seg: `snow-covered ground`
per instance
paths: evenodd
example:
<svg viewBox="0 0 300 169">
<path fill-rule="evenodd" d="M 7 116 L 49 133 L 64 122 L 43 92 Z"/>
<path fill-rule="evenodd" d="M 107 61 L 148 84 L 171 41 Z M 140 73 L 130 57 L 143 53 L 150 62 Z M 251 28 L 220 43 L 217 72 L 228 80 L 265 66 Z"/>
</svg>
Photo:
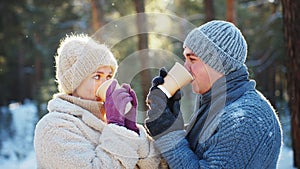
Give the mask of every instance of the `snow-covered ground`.
<svg viewBox="0 0 300 169">
<path fill-rule="evenodd" d="M 287 148 L 285 145 L 282 149 L 282 150 L 279 161 L 278 168 L 279 169 L 295 169 L 297 168 L 293 167 L 293 152 L 291 148 Z"/>
<path fill-rule="evenodd" d="M 0 168 L 3 169 L 35 169 L 36 167 L 36 160 L 34 151 L 30 151 L 26 159 L 20 161 L 16 161 L 11 159 L 8 159 L 4 161 L 2 161 L 1 165 L 0 163 Z"/>
<path fill-rule="evenodd" d="M 0 169 L 32 169 L 36 168 L 36 160 L 32 142 L 33 140 L 34 125 L 36 124 L 37 118 L 37 109 L 34 103 L 27 101 L 23 105 L 16 103 L 12 104 L 7 108 L 1 108 L 1 112 L 7 112 L 5 113 L 11 112 L 12 116 L 12 125 L 9 130 L 11 130 L 14 132 L 14 136 L 11 138 L 1 138 L 2 144 L 1 142 L 2 148 L 0 151 Z M 278 169 L 294 169 L 293 164 L 293 152 L 291 148 L 284 146 L 281 152 Z M 1 132 L 0 130 L 1 137 L 8 136 L 8 132 Z"/>
<path fill-rule="evenodd" d="M 1 107 L 0 121 L 2 125 L 1 125 L 0 129 L 2 129 L 0 132 L 0 144 L 2 148 L 0 150 L 0 169 L 32 169 L 36 168 L 35 155 L 33 149 L 33 134 L 36 122 L 37 122 L 37 108 L 35 104 L 28 100 L 26 100 L 23 105 L 17 103 L 13 103 L 6 107 Z"/>
<path fill-rule="evenodd" d="M 26 159 L 19 161 L 11 160 L 9 159 L 0 164 L 0 168 L 3 169 L 35 169 L 36 167 L 36 161 L 34 151 L 31 151 Z M 278 169 L 294 169 L 292 159 L 293 161 L 293 153 L 291 149 L 286 147 L 283 147 L 282 153 L 279 162 Z"/>
</svg>

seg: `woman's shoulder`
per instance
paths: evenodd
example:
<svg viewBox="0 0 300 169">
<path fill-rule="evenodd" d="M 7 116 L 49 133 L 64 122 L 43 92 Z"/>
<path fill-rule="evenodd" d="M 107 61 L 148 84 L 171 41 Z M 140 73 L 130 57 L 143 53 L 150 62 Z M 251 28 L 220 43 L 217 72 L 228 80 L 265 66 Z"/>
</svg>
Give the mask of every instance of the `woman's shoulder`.
<svg viewBox="0 0 300 169">
<path fill-rule="evenodd" d="M 42 131 L 46 132 L 48 130 L 53 130 L 58 129 L 64 127 L 70 127 L 76 125 L 72 122 L 76 120 L 76 117 L 73 116 L 69 114 L 60 112 L 50 112 L 46 114 L 38 121 L 38 122 L 36 125 L 36 132 L 41 130 Z"/>
</svg>

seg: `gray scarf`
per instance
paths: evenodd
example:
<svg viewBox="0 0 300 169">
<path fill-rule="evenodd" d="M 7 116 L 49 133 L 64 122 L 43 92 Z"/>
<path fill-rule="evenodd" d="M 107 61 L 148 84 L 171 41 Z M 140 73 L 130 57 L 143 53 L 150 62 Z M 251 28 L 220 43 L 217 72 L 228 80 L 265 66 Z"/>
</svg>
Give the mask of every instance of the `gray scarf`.
<svg viewBox="0 0 300 169">
<path fill-rule="evenodd" d="M 246 67 L 242 67 L 242 68 L 223 77 L 217 80 L 209 91 L 203 95 L 198 96 L 199 98 L 199 102 L 197 105 L 196 110 L 192 117 L 189 125 L 187 129 L 187 135 L 186 137 L 189 142 L 192 149 L 195 150 L 198 142 L 202 143 L 210 137 L 215 132 L 217 127 L 219 123 L 220 118 L 223 112 L 224 107 L 232 103 L 244 94 L 247 90 L 254 90 L 255 86 L 255 82 L 248 79 L 248 73 Z"/>
</svg>

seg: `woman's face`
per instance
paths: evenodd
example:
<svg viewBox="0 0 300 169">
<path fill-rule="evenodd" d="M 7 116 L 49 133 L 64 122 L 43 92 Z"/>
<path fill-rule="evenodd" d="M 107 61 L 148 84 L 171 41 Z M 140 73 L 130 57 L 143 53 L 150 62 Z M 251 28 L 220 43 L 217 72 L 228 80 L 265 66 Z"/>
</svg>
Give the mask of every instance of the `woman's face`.
<svg viewBox="0 0 300 169">
<path fill-rule="evenodd" d="M 113 76 L 113 71 L 111 67 L 109 66 L 100 66 L 97 70 L 84 80 L 81 83 L 78 88 L 74 91 L 72 95 L 83 99 L 97 101 L 101 101 L 101 99 L 100 98 L 96 96 L 96 92 L 99 86 L 104 82 L 112 78 Z"/>
</svg>

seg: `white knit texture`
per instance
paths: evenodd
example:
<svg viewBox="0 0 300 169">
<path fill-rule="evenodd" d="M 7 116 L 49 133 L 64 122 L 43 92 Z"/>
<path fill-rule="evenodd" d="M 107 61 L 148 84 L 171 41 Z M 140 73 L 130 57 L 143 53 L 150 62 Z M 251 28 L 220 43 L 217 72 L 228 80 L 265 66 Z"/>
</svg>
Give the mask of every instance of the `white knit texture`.
<svg viewBox="0 0 300 169">
<path fill-rule="evenodd" d="M 50 112 L 39 121 L 36 127 L 34 140 L 34 144 L 38 168 L 45 168 L 49 169 L 54 168 L 74 169 L 87 168 L 135 168 L 137 164 L 142 169 L 144 165 L 148 168 L 158 168 L 161 159 L 159 154 L 155 151 L 152 140 L 148 136 L 142 126 L 139 126 L 140 135 L 123 127 L 112 124 L 107 125 L 91 113 L 84 109 L 59 98 L 55 98 L 49 102 L 48 108 Z"/>
<path fill-rule="evenodd" d="M 96 41 L 86 35 L 76 35 L 68 36 L 63 40 L 61 42 L 59 47 L 57 51 L 56 62 L 56 77 L 59 87 L 60 92 L 70 94 L 79 86 L 81 82 L 101 66 L 110 66 L 115 74 L 118 65 L 116 60 L 114 56 L 111 52 L 105 45 L 97 43 Z"/>
</svg>

